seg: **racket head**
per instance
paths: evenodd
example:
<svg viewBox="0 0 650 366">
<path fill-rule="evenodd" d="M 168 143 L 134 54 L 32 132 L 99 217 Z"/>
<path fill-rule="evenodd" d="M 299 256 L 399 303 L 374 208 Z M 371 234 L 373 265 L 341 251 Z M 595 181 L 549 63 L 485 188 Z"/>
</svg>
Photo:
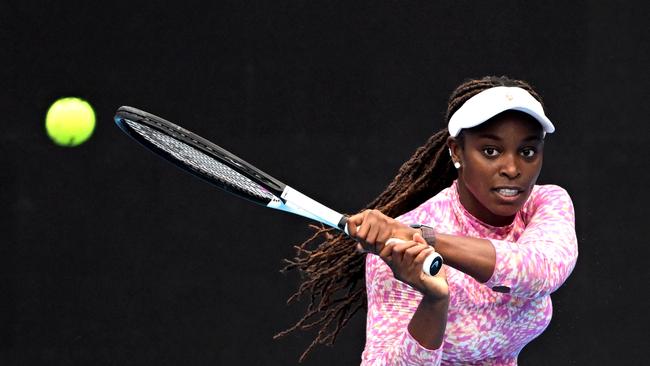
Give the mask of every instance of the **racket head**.
<svg viewBox="0 0 650 366">
<path fill-rule="evenodd" d="M 278 201 L 286 185 L 240 158 L 217 145 L 167 120 L 136 108 L 123 106 L 116 111 L 115 122 L 121 130 L 147 148 L 185 171 L 210 183 L 230 193 L 258 204 L 265 205 Z"/>
</svg>

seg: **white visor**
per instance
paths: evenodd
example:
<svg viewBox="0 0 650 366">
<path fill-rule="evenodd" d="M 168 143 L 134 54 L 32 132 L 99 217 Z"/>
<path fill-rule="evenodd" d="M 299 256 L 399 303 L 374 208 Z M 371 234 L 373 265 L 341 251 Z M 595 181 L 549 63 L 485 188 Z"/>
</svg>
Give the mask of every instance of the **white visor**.
<svg viewBox="0 0 650 366">
<path fill-rule="evenodd" d="M 543 126 L 544 134 L 554 132 L 555 128 L 551 121 L 545 115 L 542 105 L 531 95 L 524 89 L 517 87 L 512 87 L 498 86 L 483 91 L 475 95 L 466 101 L 452 116 L 449 121 L 448 128 L 449 132 L 452 137 L 457 137 L 461 130 L 471 128 L 480 125 L 498 114 L 507 110 L 516 110 L 528 114 L 537 120 Z"/>
</svg>

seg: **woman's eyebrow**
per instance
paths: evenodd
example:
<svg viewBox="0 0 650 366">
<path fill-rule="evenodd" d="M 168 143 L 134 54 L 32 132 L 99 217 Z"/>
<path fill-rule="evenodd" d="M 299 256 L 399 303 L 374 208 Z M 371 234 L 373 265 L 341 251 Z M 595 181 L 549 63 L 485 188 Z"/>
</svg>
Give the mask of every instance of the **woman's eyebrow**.
<svg viewBox="0 0 650 366">
<path fill-rule="evenodd" d="M 501 141 L 503 140 L 500 136 L 488 133 L 481 133 L 477 135 L 478 138 L 493 139 L 491 140 Z M 526 142 L 533 141 L 540 141 L 543 139 L 538 135 L 530 135 L 523 139 L 522 141 Z"/>
<path fill-rule="evenodd" d="M 502 138 L 496 135 L 495 135 L 488 133 L 481 133 L 476 136 L 479 138 L 483 138 L 495 140 L 500 141 L 502 140 Z"/>
<path fill-rule="evenodd" d="M 543 139 L 538 135 L 531 135 L 527 137 L 522 141 L 526 142 L 533 141 L 542 141 Z"/>
</svg>

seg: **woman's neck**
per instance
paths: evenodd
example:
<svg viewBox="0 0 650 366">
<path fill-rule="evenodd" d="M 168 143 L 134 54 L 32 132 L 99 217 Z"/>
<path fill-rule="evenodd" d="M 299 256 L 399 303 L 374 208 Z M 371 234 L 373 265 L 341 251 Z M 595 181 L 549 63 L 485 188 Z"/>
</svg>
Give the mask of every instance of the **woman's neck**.
<svg viewBox="0 0 650 366">
<path fill-rule="evenodd" d="M 457 189 L 460 202 L 465 209 L 474 217 L 482 222 L 491 226 L 498 227 L 508 226 L 514 221 L 515 215 L 509 216 L 500 216 L 493 213 L 483 205 L 476 198 L 467 188 L 463 182 L 459 179 L 457 182 Z"/>
</svg>

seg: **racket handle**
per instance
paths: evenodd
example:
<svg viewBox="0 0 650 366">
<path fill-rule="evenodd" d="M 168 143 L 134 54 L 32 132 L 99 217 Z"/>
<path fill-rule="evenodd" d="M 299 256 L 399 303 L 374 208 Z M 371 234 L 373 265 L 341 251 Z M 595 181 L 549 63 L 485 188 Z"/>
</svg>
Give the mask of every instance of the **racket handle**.
<svg viewBox="0 0 650 366">
<path fill-rule="evenodd" d="M 443 262 L 443 258 L 437 253 L 432 253 L 424 259 L 423 266 L 423 270 L 427 275 L 434 276 L 439 272 L 442 266 Z"/>
<path fill-rule="evenodd" d="M 423 263 L 423 272 L 431 276 L 435 276 L 440 270 L 442 266 L 443 262 L 443 258 L 437 253 L 433 253 L 426 257 Z M 348 216 L 343 214 L 338 224 L 338 228 L 344 232 L 349 236 L 348 228 L 347 224 Z M 400 239 L 390 238 L 389 240 L 401 241 Z"/>
<path fill-rule="evenodd" d="M 339 229 L 343 231 L 345 234 L 349 236 L 348 227 L 347 228 L 347 223 L 349 216 L 345 215 L 342 215 L 341 219 L 339 221 L 338 225 L 337 225 Z"/>
</svg>

